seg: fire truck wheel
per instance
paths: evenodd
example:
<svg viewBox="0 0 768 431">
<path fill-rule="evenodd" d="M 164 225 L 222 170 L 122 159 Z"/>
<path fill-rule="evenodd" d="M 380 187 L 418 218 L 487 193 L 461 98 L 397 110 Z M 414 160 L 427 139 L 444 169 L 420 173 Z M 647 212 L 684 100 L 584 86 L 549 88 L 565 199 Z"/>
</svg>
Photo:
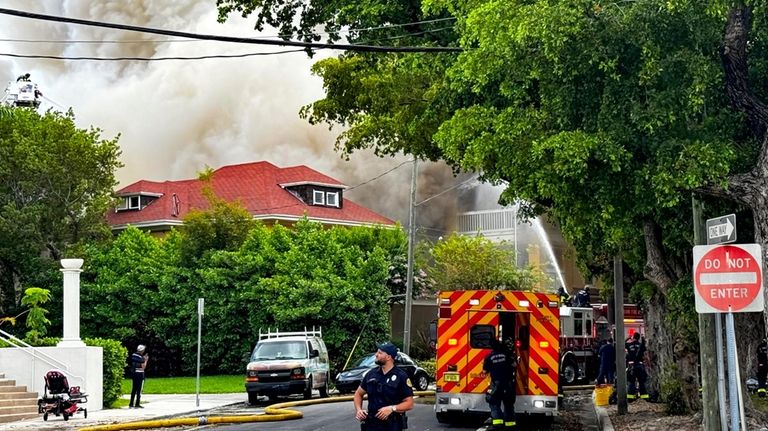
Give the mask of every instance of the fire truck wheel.
<svg viewBox="0 0 768 431">
<path fill-rule="evenodd" d="M 564 384 L 570 385 L 575 383 L 577 378 L 577 369 L 575 363 L 569 362 L 564 365 L 562 372 L 563 380 Z"/>
</svg>

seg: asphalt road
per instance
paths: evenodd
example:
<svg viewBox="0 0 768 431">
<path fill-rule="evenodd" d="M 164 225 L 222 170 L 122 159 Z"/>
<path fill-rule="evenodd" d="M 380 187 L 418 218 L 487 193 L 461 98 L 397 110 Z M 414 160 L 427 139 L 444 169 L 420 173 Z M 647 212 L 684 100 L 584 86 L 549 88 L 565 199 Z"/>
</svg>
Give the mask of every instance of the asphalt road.
<svg viewBox="0 0 768 431">
<path fill-rule="evenodd" d="M 206 429 L 214 429 L 218 431 L 289 430 L 304 431 L 358 431 L 360 427 L 359 423 L 354 419 L 352 401 L 339 403 L 325 404 L 291 408 L 304 412 L 304 418 L 299 420 L 276 422 L 207 426 Z M 540 420 L 530 423 L 521 419 L 518 430 L 586 431 L 597 430 L 593 407 L 589 392 L 567 394 L 564 409 L 551 425 L 542 425 Z M 466 423 L 453 425 L 439 424 L 435 417 L 432 404 L 426 404 L 417 400 L 413 410 L 408 413 L 410 431 L 479 431 L 484 430 L 483 418 L 475 419 L 468 418 Z"/>
</svg>

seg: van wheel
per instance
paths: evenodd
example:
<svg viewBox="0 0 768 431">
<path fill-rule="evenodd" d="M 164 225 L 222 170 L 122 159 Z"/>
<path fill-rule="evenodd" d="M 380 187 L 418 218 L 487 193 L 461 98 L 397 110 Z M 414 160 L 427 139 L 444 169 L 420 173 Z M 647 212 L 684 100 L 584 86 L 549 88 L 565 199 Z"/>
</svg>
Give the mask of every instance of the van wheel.
<svg viewBox="0 0 768 431">
<path fill-rule="evenodd" d="M 251 405 L 256 405 L 258 402 L 258 393 L 254 392 L 248 392 L 248 403 Z"/>
<path fill-rule="evenodd" d="M 319 390 L 320 396 L 322 398 L 327 398 L 328 396 L 329 385 L 328 381 L 328 377 L 326 374 L 326 378 L 325 381 L 323 385 Z"/>
<path fill-rule="evenodd" d="M 308 381 L 308 382 L 307 386 L 304 391 L 303 396 L 305 400 L 308 400 L 312 398 L 313 382 L 311 376 Z"/>
</svg>

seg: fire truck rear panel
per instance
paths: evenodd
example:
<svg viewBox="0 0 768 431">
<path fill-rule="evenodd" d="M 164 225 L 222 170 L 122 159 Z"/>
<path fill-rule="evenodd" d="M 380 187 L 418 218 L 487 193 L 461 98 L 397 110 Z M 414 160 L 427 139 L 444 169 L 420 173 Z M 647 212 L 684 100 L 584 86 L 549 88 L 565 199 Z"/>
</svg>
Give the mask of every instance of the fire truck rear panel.
<svg viewBox="0 0 768 431">
<path fill-rule="evenodd" d="M 559 310 L 556 296 L 541 293 L 510 291 L 474 291 L 440 292 L 439 307 L 436 375 L 438 391 L 436 412 L 461 411 L 478 411 L 485 412 L 489 410 L 485 397 L 490 381 L 482 375 L 484 358 L 491 351 L 482 342 L 492 336 L 505 340 L 509 338 L 515 340 L 518 357 L 516 399 L 515 409 L 517 413 L 537 413 L 549 415 L 556 415 L 559 365 Z"/>
</svg>

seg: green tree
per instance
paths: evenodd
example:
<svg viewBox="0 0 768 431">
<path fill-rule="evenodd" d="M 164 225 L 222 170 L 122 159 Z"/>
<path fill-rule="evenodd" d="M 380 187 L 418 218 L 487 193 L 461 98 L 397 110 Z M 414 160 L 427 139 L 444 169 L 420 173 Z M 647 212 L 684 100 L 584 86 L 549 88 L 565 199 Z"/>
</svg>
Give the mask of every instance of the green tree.
<svg viewBox="0 0 768 431">
<path fill-rule="evenodd" d="M 432 250 L 432 254 L 434 261 L 433 265 L 427 268 L 427 273 L 436 288 L 443 290 L 505 289 L 524 290 L 532 290 L 542 275 L 537 275 L 531 268 L 521 269 L 516 268 L 514 251 L 504 247 L 504 244 L 496 244 L 481 236 L 466 236 L 453 233 L 447 238 L 437 243 Z"/>
<path fill-rule="evenodd" d="M 38 340 L 46 334 L 48 325 L 51 323 L 45 315 L 49 312 L 42 306 L 51 300 L 51 295 L 49 290 L 35 287 L 30 287 L 25 290 L 25 294 L 21 301 L 22 305 L 29 307 L 29 311 L 26 317 L 26 325 L 29 330 L 26 334 L 26 338 L 32 345 L 37 344 Z"/>
<path fill-rule="evenodd" d="M 103 140 L 98 129 L 83 130 L 76 127 L 73 112 L 64 113 L 50 112 L 40 114 L 33 110 L 17 109 L 0 119 L 0 314 L 11 314 L 19 305 L 23 284 L 45 285 L 38 280 L 49 278 L 48 272 L 57 266 L 55 262 L 63 257 L 68 247 L 79 242 L 109 235 L 104 215 L 111 202 L 112 187 L 116 184 L 114 170 L 120 166 L 117 139 Z"/>
<path fill-rule="evenodd" d="M 687 342 L 696 334 L 675 335 L 674 328 L 689 326 L 668 321 L 666 309 L 685 309 L 690 297 L 675 293 L 690 273 L 691 226 L 690 193 L 730 199 L 734 208 L 748 208 L 755 222 L 755 240 L 768 250 L 767 172 L 768 84 L 763 78 L 768 65 L 766 10 L 762 2 L 746 1 L 731 2 L 649 1 L 640 2 L 456 0 L 425 0 L 418 5 L 404 2 L 366 2 L 357 7 L 344 2 L 312 1 L 290 6 L 276 1 L 220 0 L 221 17 L 234 10 L 284 27 L 284 38 L 322 23 L 332 28 L 345 16 L 347 26 L 385 26 L 408 44 L 457 43 L 466 49 L 459 55 L 346 54 L 317 63 L 313 69 L 323 80 L 327 96 L 304 109 L 310 121 L 346 125 L 337 145 L 345 152 L 372 147 L 379 155 L 402 151 L 430 158 L 442 158 L 459 169 L 481 172 L 486 180 L 507 183 L 502 202 L 524 202 L 522 212 L 530 216 L 547 213 L 574 245 L 589 275 L 610 274 L 610 257 L 621 251 L 630 269 L 652 281 L 656 289 L 648 290 L 649 347 L 656 355 L 652 376 L 661 376 L 660 369 L 675 362 L 688 407 L 698 408 L 696 347 Z M 450 36 L 437 40 L 398 24 L 447 15 L 457 17 Z M 761 319 L 742 316 L 739 320 L 750 352 L 764 327 Z M 379 19 L 378 9 L 419 12 Z M 365 31 L 353 32 L 350 41 L 364 41 Z M 348 17 L 350 9 L 361 14 L 360 21 Z M 306 9 L 323 13 L 304 15 Z M 418 77 L 430 73 L 426 82 Z"/>
</svg>

